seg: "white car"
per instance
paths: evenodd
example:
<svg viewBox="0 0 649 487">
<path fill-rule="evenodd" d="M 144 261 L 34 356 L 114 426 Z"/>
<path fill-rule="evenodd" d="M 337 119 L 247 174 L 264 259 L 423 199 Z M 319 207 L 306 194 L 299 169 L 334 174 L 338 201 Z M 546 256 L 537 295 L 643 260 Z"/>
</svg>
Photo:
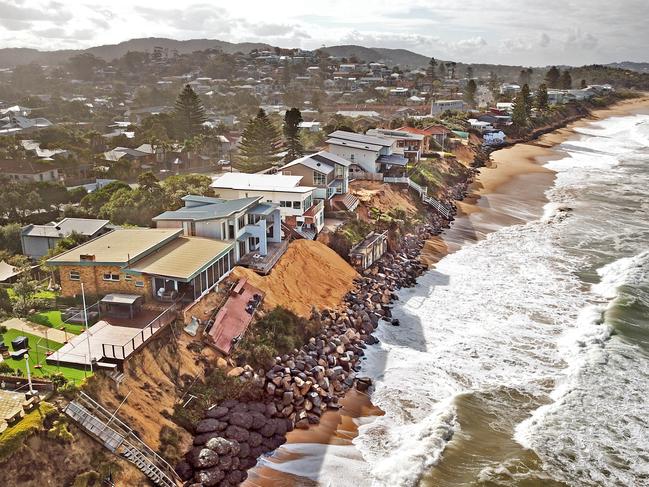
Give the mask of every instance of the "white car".
<svg viewBox="0 0 649 487">
<path fill-rule="evenodd" d="M 229 166 L 231 161 L 222 159 L 217 162 L 217 165 L 222 166 Z"/>
</svg>

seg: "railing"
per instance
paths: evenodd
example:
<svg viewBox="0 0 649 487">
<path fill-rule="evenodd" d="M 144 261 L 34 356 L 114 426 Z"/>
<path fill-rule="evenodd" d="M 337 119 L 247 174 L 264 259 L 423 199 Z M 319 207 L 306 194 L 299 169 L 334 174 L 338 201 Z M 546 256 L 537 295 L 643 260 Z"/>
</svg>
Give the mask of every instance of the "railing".
<svg viewBox="0 0 649 487">
<path fill-rule="evenodd" d="M 448 220 L 452 217 L 452 212 L 450 208 L 433 197 L 428 196 L 428 189 L 417 184 L 408 177 L 385 177 L 382 181 L 392 184 L 406 184 L 411 188 L 418 192 L 423 202 L 431 206 Z"/>
<path fill-rule="evenodd" d="M 177 312 L 177 305 L 174 303 L 154 319 L 127 342 L 121 345 L 104 343 L 102 346 L 103 357 L 111 359 L 124 360 L 138 349 L 150 338 L 158 331 L 175 319 Z"/>
<path fill-rule="evenodd" d="M 358 171 L 353 171 L 355 172 L 350 172 L 349 176 L 349 180 L 361 180 L 380 181 L 384 181 L 384 175 L 381 173 L 374 173 Z"/>
<path fill-rule="evenodd" d="M 320 200 L 320 201 L 314 204 L 308 209 L 304 212 L 304 216 L 307 217 L 313 217 L 318 213 L 323 210 L 324 206 L 323 200 Z"/>
<path fill-rule="evenodd" d="M 80 392 L 78 396 L 66 406 L 65 413 L 76 422 L 90 435 L 112 452 L 123 456 L 133 463 L 151 479 L 155 485 L 167 487 L 177 487 L 180 483 L 180 479 L 171 466 L 136 435 L 132 429 L 118 418 L 115 413 L 110 412 L 85 393 Z"/>
</svg>

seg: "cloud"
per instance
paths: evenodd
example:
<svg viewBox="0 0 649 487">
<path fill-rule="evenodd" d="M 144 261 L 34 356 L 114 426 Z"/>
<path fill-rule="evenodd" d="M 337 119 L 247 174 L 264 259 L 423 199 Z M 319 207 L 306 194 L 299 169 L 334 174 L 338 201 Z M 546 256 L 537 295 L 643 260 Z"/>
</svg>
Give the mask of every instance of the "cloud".
<svg viewBox="0 0 649 487">
<path fill-rule="evenodd" d="M 30 29 L 33 23 L 27 21 L 15 19 L 8 19 L 0 18 L 0 24 L 8 30 L 13 31 L 20 31 Z"/>
<path fill-rule="evenodd" d="M 294 26 L 281 24 L 257 24 L 252 30 L 253 33 L 260 36 L 282 36 L 286 35 L 290 33 L 294 30 Z"/>
<path fill-rule="evenodd" d="M 94 30 L 90 29 L 79 29 L 69 32 L 60 27 L 52 27 L 47 29 L 39 30 L 35 32 L 38 36 L 48 38 L 54 39 L 77 40 L 89 40 L 94 38 L 95 34 Z"/>
<path fill-rule="evenodd" d="M 197 4 L 185 9 L 172 9 L 164 10 L 155 8 L 136 6 L 135 11 L 147 20 L 155 22 L 162 22 L 182 31 L 207 33 L 211 32 L 215 35 L 231 32 L 233 26 L 241 22 L 237 19 L 231 18 L 226 10 L 221 8 L 206 4 Z"/>
<path fill-rule="evenodd" d="M 539 43 L 539 47 L 544 48 L 549 46 L 551 40 L 549 36 L 544 31 L 541 35 L 541 37 Z"/>
<path fill-rule="evenodd" d="M 568 50 L 576 48 L 584 50 L 593 50 L 598 47 L 599 41 L 596 37 L 589 33 L 584 34 L 579 31 L 574 31 L 568 35 L 565 42 L 565 46 L 566 50 Z"/>
</svg>

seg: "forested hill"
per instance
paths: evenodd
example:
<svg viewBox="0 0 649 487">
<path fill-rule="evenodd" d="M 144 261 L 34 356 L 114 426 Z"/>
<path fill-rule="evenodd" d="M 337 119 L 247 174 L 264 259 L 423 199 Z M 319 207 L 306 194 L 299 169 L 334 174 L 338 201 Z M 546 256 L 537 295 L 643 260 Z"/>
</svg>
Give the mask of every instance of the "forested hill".
<svg viewBox="0 0 649 487">
<path fill-rule="evenodd" d="M 272 47 L 267 44 L 259 43 L 232 43 L 224 41 L 208 39 L 195 39 L 182 41 L 165 38 L 138 38 L 116 44 L 92 47 L 84 50 L 70 50 L 42 51 L 26 48 L 10 48 L 0 49 L 0 67 L 9 67 L 21 64 L 28 64 L 34 62 L 44 65 L 54 65 L 67 61 L 70 57 L 81 53 L 88 52 L 107 61 L 121 57 L 129 51 L 146 51 L 151 52 L 158 46 L 171 52 L 176 51 L 180 54 L 187 54 L 192 52 L 214 48 L 218 48 L 227 53 L 241 52 L 246 53 L 254 49 L 268 49 Z"/>
</svg>

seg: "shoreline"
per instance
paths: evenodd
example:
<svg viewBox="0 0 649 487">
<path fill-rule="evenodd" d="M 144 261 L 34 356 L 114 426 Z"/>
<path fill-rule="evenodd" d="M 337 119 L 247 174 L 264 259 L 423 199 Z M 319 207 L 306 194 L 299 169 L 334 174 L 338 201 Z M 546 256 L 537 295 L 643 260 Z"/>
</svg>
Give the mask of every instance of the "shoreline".
<svg viewBox="0 0 649 487">
<path fill-rule="evenodd" d="M 450 228 L 446 229 L 439 235 L 427 240 L 421 254 L 421 260 L 432 267 L 443 258 L 466 245 L 480 240 L 503 227 L 525 223 L 541 217 L 547 200 L 545 193 L 553 184 L 555 173 L 543 166 L 546 162 L 563 158 L 564 154 L 557 146 L 564 142 L 578 137 L 577 129 L 602 119 L 618 116 L 625 116 L 645 110 L 649 113 L 649 96 L 621 101 L 610 107 L 595 110 L 588 116 L 581 118 L 551 132 L 545 133 L 529 141 L 522 142 L 491 152 L 488 165 L 480 169 L 479 174 L 471 185 L 465 199 L 457 202 L 458 213 Z M 353 445 L 353 440 L 358 434 L 358 425 L 384 413 L 372 404 L 370 396 L 351 389 L 341 401 L 339 410 L 326 412 L 319 423 L 306 430 L 295 430 L 287 435 L 287 445 L 309 444 L 314 445 L 348 446 L 362 460 L 360 453 Z M 317 482 L 272 468 L 266 464 L 289 462 L 302 456 L 280 448 L 248 472 L 250 476 L 243 486 L 300 485 L 318 485 Z"/>
</svg>

